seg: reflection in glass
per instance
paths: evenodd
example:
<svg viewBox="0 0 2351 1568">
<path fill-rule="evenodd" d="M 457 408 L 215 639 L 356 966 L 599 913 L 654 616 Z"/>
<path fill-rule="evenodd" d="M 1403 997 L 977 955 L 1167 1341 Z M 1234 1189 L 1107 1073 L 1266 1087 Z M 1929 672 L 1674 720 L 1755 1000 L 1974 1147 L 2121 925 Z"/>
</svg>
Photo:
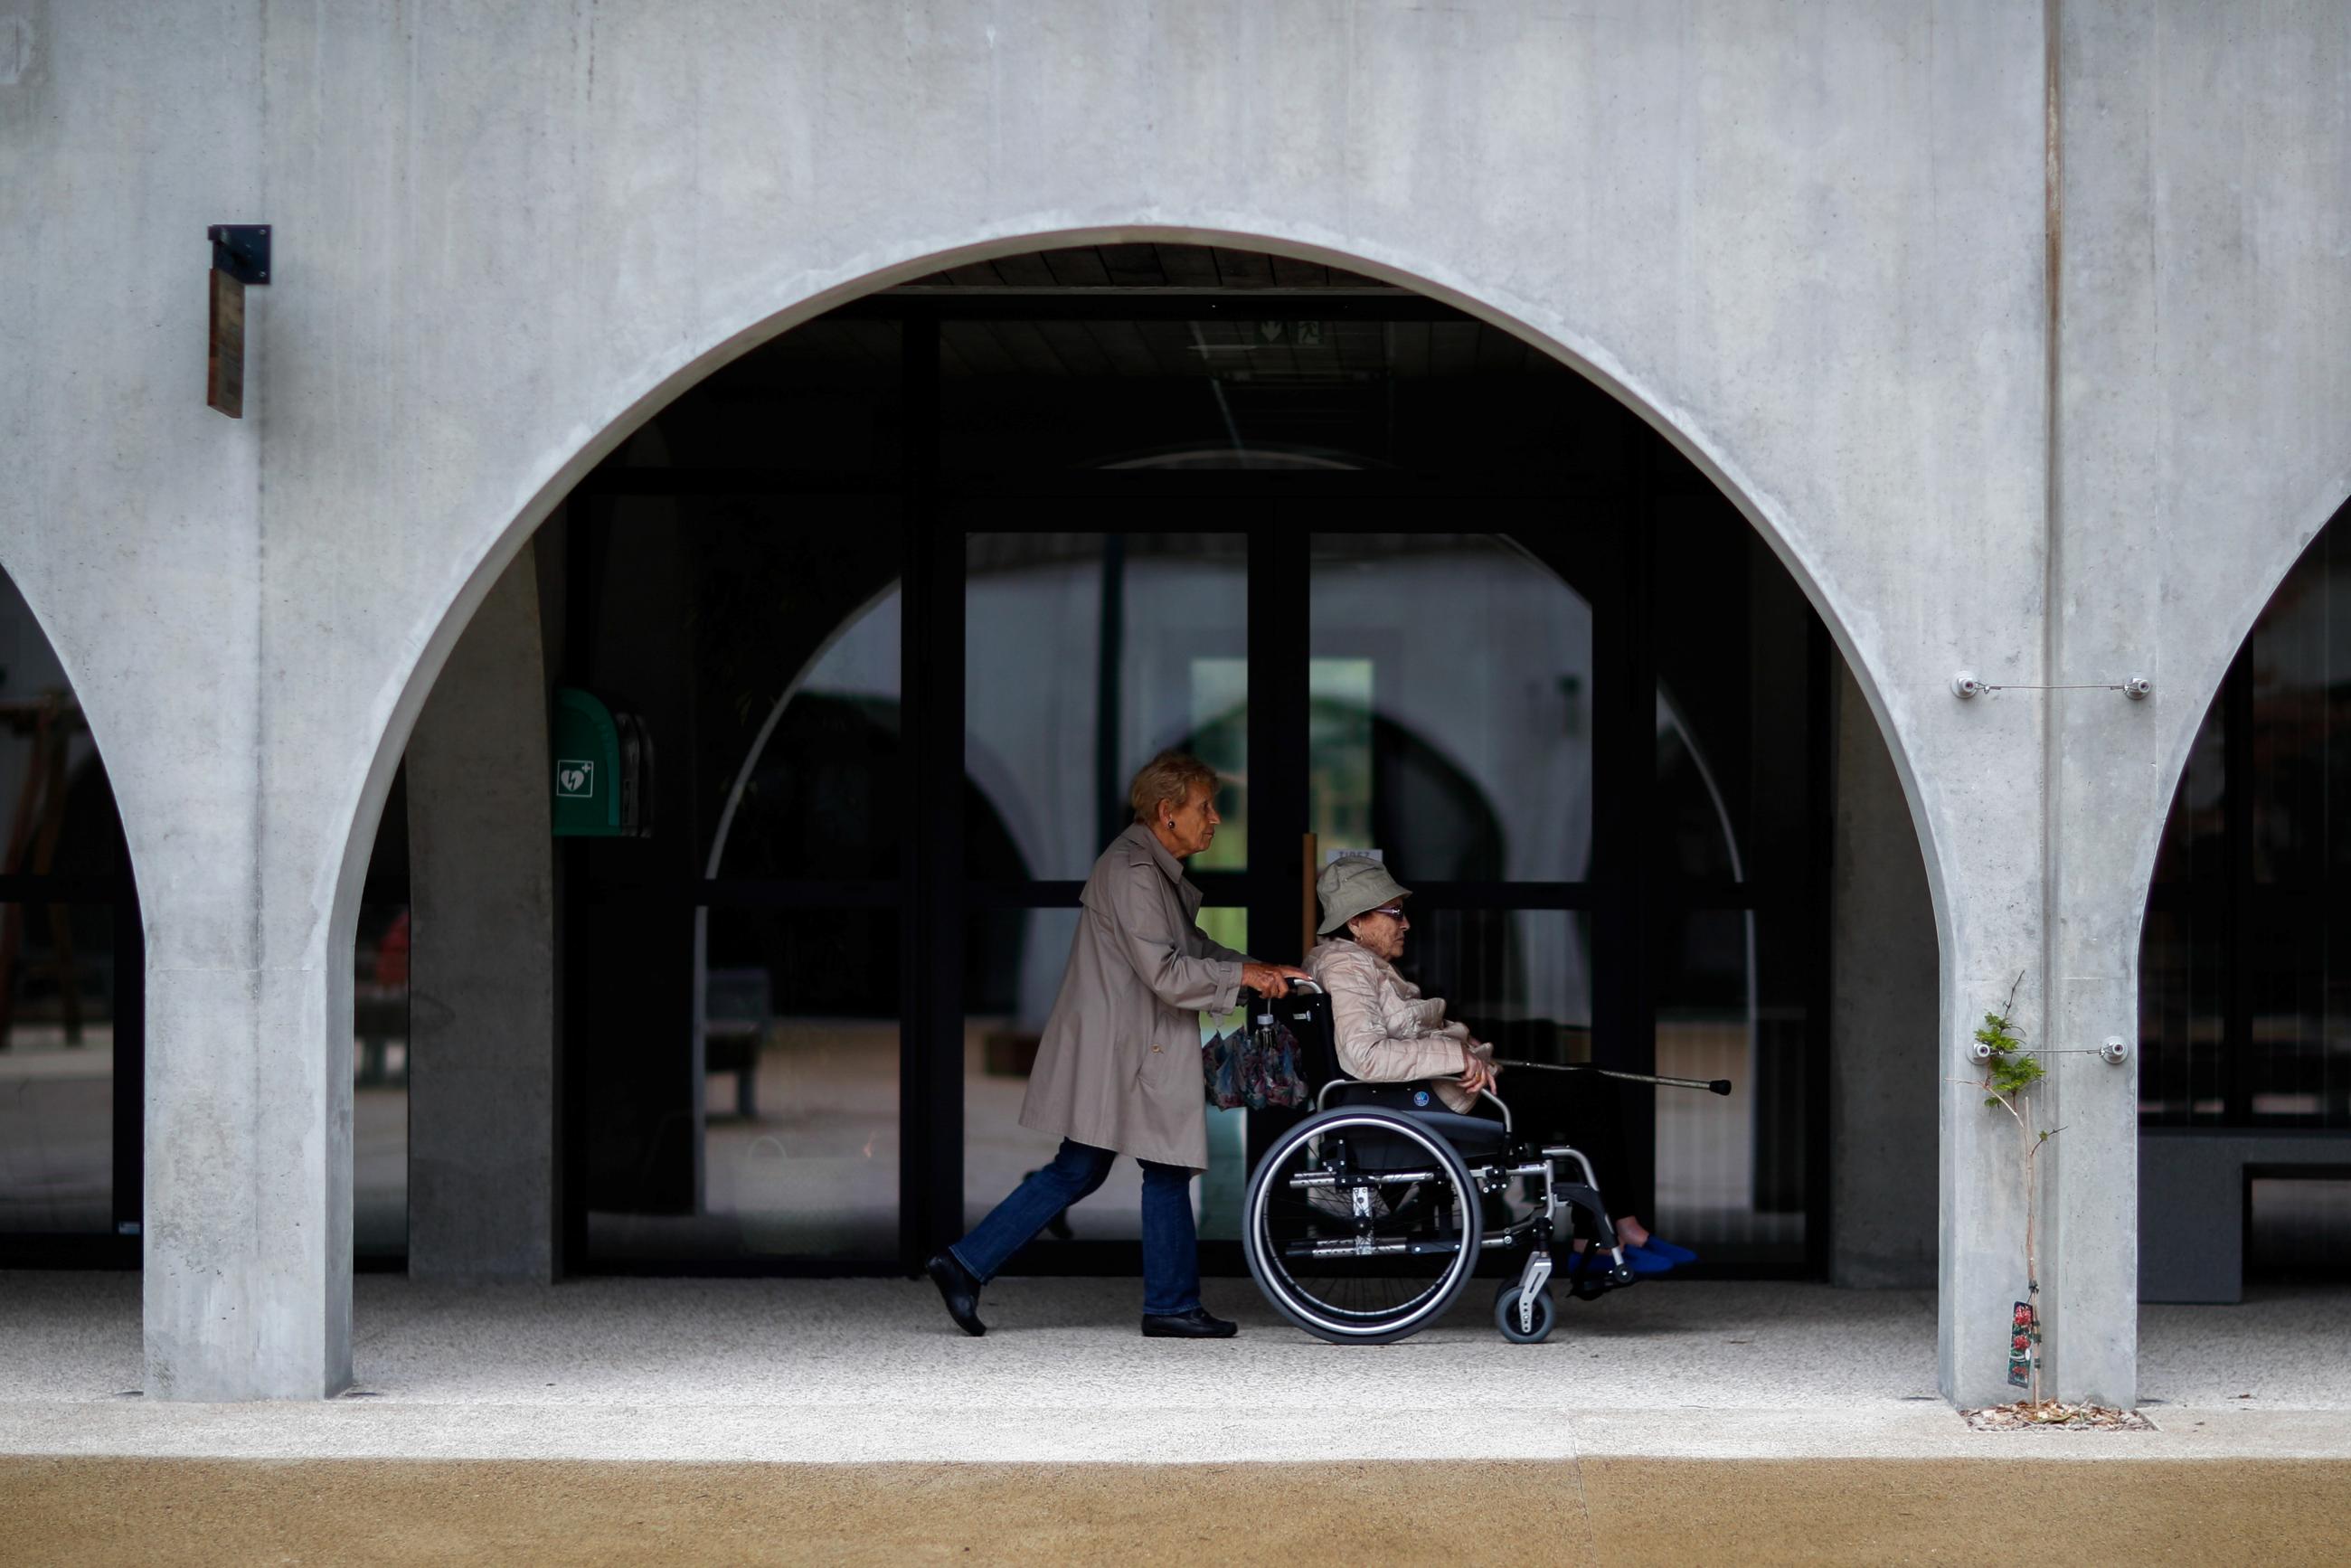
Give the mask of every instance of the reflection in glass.
<svg viewBox="0 0 2351 1568">
<path fill-rule="evenodd" d="M 1312 538 L 1310 822 L 1325 848 L 1381 847 L 1405 880 L 1578 881 L 1585 877 L 1591 847 L 1591 607 L 1556 574 L 1493 535 L 1323 534 Z"/>
<path fill-rule="evenodd" d="M 692 610 L 680 622 L 690 640 L 695 694 L 694 722 L 702 789 L 697 810 L 705 876 L 885 880 L 899 873 L 904 830 L 901 716 L 901 534 L 896 527 L 860 517 L 854 526 L 789 527 L 724 509 L 706 523 L 680 532 L 694 581 Z"/>
<path fill-rule="evenodd" d="M 1731 814 L 1719 780 L 1684 716 L 1661 685 L 1655 701 L 1656 772 L 1656 793 L 1651 810 L 1665 841 L 1667 864 L 1682 877 L 1734 883 L 1745 881 L 1745 869 Z"/>
<path fill-rule="evenodd" d="M 1134 773 L 1156 752 L 1176 746 L 1193 751 L 1225 778 L 1224 828 L 1195 870 L 1240 869 L 1248 854 L 1246 538 L 1231 534 L 973 533 L 967 541 L 966 765 L 977 804 L 999 831 L 967 845 L 969 875 L 985 882 L 1084 879 L 1104 845 L 1133 819 L 1124 794 Z"/>
<path fill-rule="evenodd" d="M 2289 572 L 2255 624 L 2245 651 L 2251 665 L 2252 724 L 2251 741 L 2253 874 L 2258 882 L 2314 886 L 2331 873 L 2351 869 L 2351 833 L 2335 831 L 2351 800 L 2351 746 L 2333 746 L 2336 734 L 2351 735 L 2351 530 L 2338 542 L 2336 527 L 2329 526 Z"/>
<path fill-rule="evenodd" d="M 897 1245 L 899 1150 L 898 918 L 890 911 L 713 909 L 702 911 L 694 1004 L 695 1099 L 675 1135 L 691 1141 L 698 1195 L 690 1213 L 674 1215 L 590 1213 L 591 1249 L 601 1256 L 639 1259 L 781 1255 L 869 1260 L 893 1255 Z"/>
<path fill-rule="evenodd" d="M 1447 1017 L 1468 1022 L 1478 1036 L 1508 1046 L 1499 1054 L 1552 1061 L 1582 1061 L 1592 1019 L 1589 919 L 1578 912 L 1449 908 L 1417 897 L 1407 906 L 1412 921 L 1399 968 L 1429 996 L 1446 998 Z"/>
<path fill-rule="evenodd" d="M 1660 1075 L 1734 1082 L 1730 1097 L 1663 1088 L 1654 1092 L 1657 1214 L 1649 1220 L 1658 1231 L 1724 1260 L 1792 1261 L 1802 1257 L 1804 1225 L 1807 1019 L 1802 1007 L 1771 1002 L 1757 961 L 1757 914 L 1747 910 L 1690 911 L 1670 923 L 1660 965 L 1656 1020 L 1656 1070 Z"/>
<path fill-rule="evenodd" d="M 0 1028 L 0 1232 L 104 1234 L 112 1230 L 112 1120 L 114 1062 L 112 910 L 105 905 L 79 906 L 0 904 L 0 963 L 5 963 L 0 1001 L 7 1010 Z"/>
<path fill-rule="evenodd" d="M 406 904 L 371 904 L 360 907 L 355 947 L 353 986 L 354 1050 L 353 1143 L 354 1250 L 357 1256 L 398 1258 L 407 1250 L 407 1221 L 411 920 Z M 404 812 L 404 801 L 396 799 L 392 805 Z"/>
<path fill-rule="evenodd" d="M 2226 759 L 2224 700 L 2217 696 L 2205 716 L 2190 749 L 2159 841 L 2154 875 L 2157 883 L 2214 883 L 2226 874 Z"/>
<path fill-rule="evenodd" d="M 2251 1036 L 2241 1049 L 2245 1118 L 2255 1124 L 2351 1124 L 2351 1035 L 2335 1026 L 2347 1016 L 2344 970 L 2351 965 L 2334 950 L 2329 921 L 2288 909 L 2256 912 L 2248 985 Z"/>
<path fill-rule="evenodd" d="M 2160 841 L 2141 953 L 2141 1116 L 2148 1123 L 2351 1127 L 2351 959 L 2342 956 L 2336 883 L 2351 864 L 2351 832 L 2336 831 L 2351 804 L 2351 745 L 2335 744 L 2351 721 L 2351 538 L 2340 515 L 2312 544 L 2273 593 L 2207 714 L 2188 758 Z"/>
<path fill-rule="evenodd" d="M 2220 924 L 2188 910 L 2149 910 L 2143 936 L 2140 968 L 2141 1059 L 2138 1109 L 2143 1122 L 2168 1124 L 2220 1121 L 2225 1113 L 2227 1092 Z"/>
</svg>

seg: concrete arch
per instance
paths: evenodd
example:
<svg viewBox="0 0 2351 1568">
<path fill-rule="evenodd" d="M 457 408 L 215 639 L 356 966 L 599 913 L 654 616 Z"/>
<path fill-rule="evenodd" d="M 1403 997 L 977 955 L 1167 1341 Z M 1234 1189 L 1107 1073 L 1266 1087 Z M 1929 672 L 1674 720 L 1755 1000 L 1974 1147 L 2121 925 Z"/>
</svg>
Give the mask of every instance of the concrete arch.
<svg viewBox="0 0 2351 1568">
<path fill-rule="evenodd" d="M 342 855 L 319 900 L 332 910 L 327 940 L 337 952 L 351 939 L 369 850 L 406 740 L 442 667 L 474 612 L 526 542 L 583 476 L 682 392 L 726 363 L 852 299 L 950 267 L 1019 252 L 1099 244 L 1161 242 L 1249 248 L 1360 272 L 1448 304 L 1554 357 L 1627 407 L 1693 464 L 1762 537 L 1821 617 L 1850 667 L 1893 756 L 1928 872 L 1938 932 L 1949 932 L 1943 865 L 1909 748 L 1886 698 L 1878 661 L 1855 632 L 1860 618 L 1849 613 L 1793 519 L 1688 410 L 1662 395 L 1629 357 L 1579 332 L 1560 311 L 1430 256 L 1357 243 L 1344 246 L 1308 227 L 1258 221 L 1177 224 L 1140 218 L 1135 222 L 1064 227 L 1044 221 L 1007 220 L 982 235 L 946 245 L 913 237 L 886 254 L 868 253 L 828 270 L 776 279 L 767 295 L 747 298 L 728 324 L 666 361 L 614 375 L 601 423 L 560 436 L 517 483 L 518 507 L 486 529 L 445 598 L 423 607 L 403 640 L 411 654 L 388 674 L 370 706 L 377 740 L 363 775 L 353 780 Z"/>
</svg>

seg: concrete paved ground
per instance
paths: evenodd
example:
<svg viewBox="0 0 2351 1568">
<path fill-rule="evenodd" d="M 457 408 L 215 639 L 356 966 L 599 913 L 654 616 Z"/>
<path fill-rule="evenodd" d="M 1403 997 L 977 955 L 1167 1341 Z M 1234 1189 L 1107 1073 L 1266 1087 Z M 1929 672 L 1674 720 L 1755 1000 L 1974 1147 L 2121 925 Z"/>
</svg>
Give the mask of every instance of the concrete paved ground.
<svg viewBox="0 0 2351 1568">
<path fill-rule="evenodd" d="M 1932 1300 L 1802 1285 L 1655 1283 L 1596 1305 L 1570 1303 L 1552 1343 L 1510 1347 L 1470 1309 L 1405 1345 L 1339 1350 L 1277 1324 L 1246 1281 L 1209 1281 L 1210 1301 L 1245 1323 L 1238 1340 L 1195 1345 L 1139 1339 L 1133 1281 L 1003 1281 L 987 1292 L 988 1338 L 955 1333 L 921 1281 L 602 1281 L 478 1290 L 362 1276 L 355 1298 L 360 1389 L 330 1403 L 265 1406 L 178 1406 L 139 1397 L 139 1280 L 121 1274 L 0 1274 L 0 1562 L 1121 1562 L 1137 1564 L 1322 1561 L 1597 1563 L 2261 1561 L 2274 1565 L 2351 1561 L 2351 1291 L 2269 1291 L 2240 1308 L 2148 1308 L 2141 1322 L 2152 1433 L 1973 1434 L 1934 1396 Z"/>
<path fill-rule="evenodd" d="M 1541 1348 L 1504 1344 L 1471 1301 L 1437 1329 L 1395 1347 L 1330 1347 L 1276 1322 L 1247 1281 L 1210 1281 L 1208 1299 L 1245 1325 L 1234 1342 L 1144 1342 L 1134 1331 L 1136 1285 L 1121 1280 L 999 1281 L 982 1302 L 994 1332 L 980 1341 L 952 1332 L 925 1282 L 893 1281 L 580 1281 L 548 1289 L 426 1286 L 391 1277 L 360 1277 L 354 1300 L 359 1396 L 305 1406 L 179 1406 L 140 1398 L 139 1280 L 127 1274 L 0 1274 L 0 1453 L 275 1458 L 361 1458 L 803 1462 L 1192 1461 L 1876 1457 L 2351 1458 L 2351 1291 L 2271 1290 L 2241 1307 L 2156 1307 L 2143 1312 L 2144 1394 L 2155 1433 L 1975 1435 L 1935 1395 L 1932 1300 L 1923 1293 L 1845 1291 L 1811 1285 L 1660 1281 L 1595 1304 L 1567 1302 L 1562 1330 Z"/>
</svg>

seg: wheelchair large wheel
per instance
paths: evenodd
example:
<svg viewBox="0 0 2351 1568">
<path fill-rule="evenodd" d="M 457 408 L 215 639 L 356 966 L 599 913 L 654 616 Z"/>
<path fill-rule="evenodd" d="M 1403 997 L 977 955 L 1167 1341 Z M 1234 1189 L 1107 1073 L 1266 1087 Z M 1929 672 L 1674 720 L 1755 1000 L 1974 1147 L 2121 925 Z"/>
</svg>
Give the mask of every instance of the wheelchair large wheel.
<svg viewBox="0 0 2351 1568">
<path fill-rule="evenodd" d="M 1261 1159 L 1249 1186 L 1243 1244 L 1251 1274 L 1270 1302 L 1295 1325 L 1332 1343 L 1382 1343 L 1403 1339 L 1440 1318 L 1473 1272 L 1483 1235 L 1478 1197 L 1466 1165 L 1447 1141 L 1408 1115 L 1379 1109 L 1342 1107 L 1310 1116 L 1280 1138 Z"/>
</svg>

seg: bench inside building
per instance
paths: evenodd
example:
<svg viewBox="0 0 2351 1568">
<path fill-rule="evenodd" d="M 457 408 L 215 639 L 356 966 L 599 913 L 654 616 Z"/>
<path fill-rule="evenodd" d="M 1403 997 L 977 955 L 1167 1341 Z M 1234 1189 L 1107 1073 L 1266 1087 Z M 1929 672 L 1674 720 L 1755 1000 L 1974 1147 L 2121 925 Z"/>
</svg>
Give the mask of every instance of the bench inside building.
<svg viewBox="0 0 2351 1568">
<path fill-rule="evenodd" d="M 2253 1235 L 2255 1182 L 2325 1183 L 2335 1187 L 2309 1218 L 2321 1234 L 2342 1227 L 2325 1223 L 2351 1208 L 2351 1135 L 2325 1130 L 2145 1127 L 2139 1142 L 2139 1290 L 2141 1301 L 2158 1303 L 2234 1303 L 2241 1301 Z M 2304 1262 L 2341 1249 L 2293 1247 L 2293 1238 L 2270 1250 L 2309 1254 Z M 2292 1217 L 2281 1215 L 2275 1220 L 2291 1226 Z"/>
</svg>

